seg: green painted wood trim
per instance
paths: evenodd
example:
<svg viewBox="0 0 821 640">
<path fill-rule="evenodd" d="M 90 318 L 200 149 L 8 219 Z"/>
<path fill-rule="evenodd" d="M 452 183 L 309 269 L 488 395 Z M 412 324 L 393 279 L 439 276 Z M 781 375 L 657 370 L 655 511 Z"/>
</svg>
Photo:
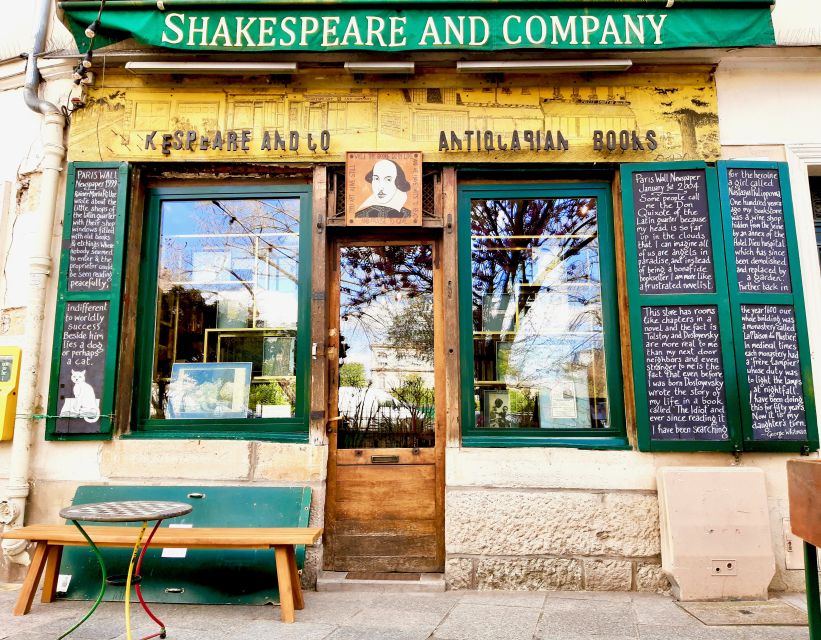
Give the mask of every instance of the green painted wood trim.
<svg viewBox="0 0 821 640">
<path fill-rule="evenodd" d="M 155 430 L 135 431 L 122 435 L 121 439 L 151 440 L 155 439 L 170 440 L 247 440 L 283 443 L 305 444 L 309 442 L 308 432 L 304 429 L 298 432 L 272 431 L 263 432 L 241 431 L 199 431 L 192 429 L 190 430 Z"/>
<path fill-rule="evenodd" d="M 626 437 L 580 437 L 576 438 L 566 437 L 547 437 L 542 433 L 531 436 L 524 436 L 508 434 L 503 437 L 490 437 L 475 435 L 462 435 L 462 448 L 517 448 L 540 447 L 571 448 L 589 450 L 628 450 L 632 449 Z"/>
<path fill-rule="evenodd" d="M 673 162 L 675 163 L 626 164 L 621 166 L 621 175 L 628 298 L 638 441 L 640 451 L 724 451 L 741 450 L 741 433 L 732 328 L 724 253 L 724 237 L 722 229 L 715 170 L 702 162 Z M 711 305 L 717 307 L 725 384 L 725 395 L 729 438 L 725 441 L 673 440 L 653 440 L 650 435 L 646 372 L 641 312 L 643 306 L 663 306 L 667 305 Z M 632 183 L 633 173 L 648 171 L 689 170 L 704 170 L 707 195 L 716 292 L 708 294 L 675 294 L 655 295 L 641 294 L 639 288 L 638 256 Z"/>
<path fill-rule="evenodd" d="M 491 447 L 547 446 L 583 448 L 628 448 L 624 414 L 615 259 L 615 245 L 610 184 L 592 182 L 568 184 L 505 184 L 467 185 L 458 188 L 458 244 L 461 404 L 462 441 L 464 446 Z M 513 198 L 554 197 L 597 197 L 599 252 L 604 330 L 605 363 L 609 410 L 609 427 L 605 429 L 551 429 L 548 436 L 544 429 L 477 429 L 475 425 L 472 300 L 471 237 L 471 199 L 492 197 L 501 194 Z"/>
<path fill-rule="evenodd" d="M 136 393 L 133 414 L 134 431 L 127 436 L 136 438 L 201 439 L 246 439 L 288 442 L 307 442 L 309 420 L 310 354 L 311 230 L 311 185 L 284 185 L 265 188 L 254 186 L 218 187 L 188 187 L 155 188 L 148 191 L 146 199 L 146 215 L 140 259 L 141 269 L 139 289 L 140 311 L 137 321 L 138 331 L 135 362 Z M 244 199 L 263 198 L 300 198 L 297 335 L 296 346 L 296 383 L 295 416 L 290 418 L 277 418 L 238 420 L 234 419 L 164 420 L 149 419 L 148 413 L 154 352 L 156 293 L 161 215 L 161 202 L 171 200 L 191 200 L 210 199 L 215 197 Z"/>
<path fill-rule="evenodd" d="M 719 161 L 717 165 L 724 232 L 727 239 L 725 246 L 728 268 L 728 277 L 733 331 L 737 341 L 736 359 L 743 431 L 744 450 L 769 451 L 798 452 L 819 449 L 819 443 L 805 304 L 801 274 L 794 211 L 790 184 L 788 164 L 781 162 L 736 161 Z M 748 376 L 743 343 L 741 308 L 743 304 L 767 304 L 792 306 L 795 318 L 807 430 L 807 440 L 775 441 L 754 440 L 753 435 Z M 739 292 L 733 237 L 728 180 L 728 169 L 773 169 L 778 171 L 782 197 L 785 231 L 792 293 L 743 293 Z"/>
<path fill-rule="evenodd" d="M 123 260 L 127 211 L 129 172 L 127 163 L 109 162 L 73 162 L 68 165 L 63 235 L 63 247 L 61 252 L 51 369 L 45 440 L 107 440 L 111 438 L 113 423 L 111 416 L 113 411 L 118 357 Z M 55 434 L 58 406 L 59 376 L 66 303 L 78 301 L 109 301 L 108 339 L 106 344 L 107 352 L 105 364 L 105 382 L 100 401 L 100 411 L 99 432 L 90 434 Z M 111 290 L 103 292 L 69 292 L 67 285 L 74 197 L 77 170 L 88 169 L 105 169 L 118 168 L 117 216 L 113 257 Z"/>
</svg>

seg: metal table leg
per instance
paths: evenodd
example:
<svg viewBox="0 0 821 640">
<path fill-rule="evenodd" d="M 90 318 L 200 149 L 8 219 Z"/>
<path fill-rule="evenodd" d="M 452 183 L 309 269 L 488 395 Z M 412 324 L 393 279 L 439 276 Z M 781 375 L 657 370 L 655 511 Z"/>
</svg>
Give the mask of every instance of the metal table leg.
<svg viewBox="0 0 821 640">
<path fill-rule="evenodd" d="M 135 583 L 135 590 L 142 607 L 147 614 L 160 628 L 160 632 L 142 638 L 141 640 L 149 640 L 156 637 L 162 638 L 166 638 L 166 628 L 163 622 L 157 617 L 153 613 L 149 608 L 141 593 L 141 582 Z M 141 552 L 135 568 L 135 578 L 139 578 L 143 559 L 153 537 L 162 522 L 158 520 L 152 530 Z"/>
<path fill-rule="evenodd" d="M 137 556 L 137 552 L 140 547 L 145 530 L 147 526 L 147 522 L 143 521 L 141 528 L 130 559 L 126 580 L 124 602 L 127 640 L 132 640 L 130 620 L 130 594 L 131 590 L 132 574 L 134 567 L 134 561 Z"/>
<path fill-rule="evenodd" d="M 87 620 L 94 612 L 98 607 L 104 596 L 106 588 L 107 574 L 105 563 L 101 553 L 97 547 L 79 523 L 75 520 L 70 520 L 80 532 L 89 544 L 97 559 L 101 569 L 102 580 L 99 594 L 92 607 L 80 621 L 67 631 L 57 638 L 61 640 L 73 632 Z"/>
<path fill-rule="evenodd" d="M 805 541 L 804 542 L 804 557 L 805 571 L 806 591 L 808 610 L 808 619 L 810 640 L 821 640 L 821 596 L 819 593 L 819 582 L 817 558 L 817 550 L 815 546 Z"/>
</svg>

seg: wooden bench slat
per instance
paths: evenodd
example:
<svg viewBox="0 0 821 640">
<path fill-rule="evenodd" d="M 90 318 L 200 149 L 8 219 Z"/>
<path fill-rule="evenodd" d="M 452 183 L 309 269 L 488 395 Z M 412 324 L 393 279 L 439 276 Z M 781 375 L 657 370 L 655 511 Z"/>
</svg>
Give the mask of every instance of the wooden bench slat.
<svg viewBox="0 0 821 640">
<path fill-rule="evenodd" d="M 262 549 L 282 545 L 311 545 L 317 542 L 323 532 L 321 528 L 299 528 L 159 528 L 151 542 L 151 547 L 224 548 Z M 0 537 L 36 541 L 42 541 L 57 545 L 84 546 L 88 544 L 74 525 L 32 525 L 3 532 Z M 97 546 L 108 547 L 133 546 L 139 534 L 140 527 L 100 526 L 83 527 Z"/>
</svg>

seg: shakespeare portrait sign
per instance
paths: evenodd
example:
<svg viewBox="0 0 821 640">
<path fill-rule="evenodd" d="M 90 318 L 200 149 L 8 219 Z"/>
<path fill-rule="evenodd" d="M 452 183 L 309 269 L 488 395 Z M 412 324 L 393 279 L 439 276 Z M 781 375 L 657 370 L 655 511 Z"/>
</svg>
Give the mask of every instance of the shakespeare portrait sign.
<svg viewBox="0 0 821 640">
<path fill-rule="evenodd" d="M 347 152 L 346 157 L 346 219 L 349 226 L 387 225 L 392 226 L 419 226 L 422 222 L 422 152 Z"/>
</svg>

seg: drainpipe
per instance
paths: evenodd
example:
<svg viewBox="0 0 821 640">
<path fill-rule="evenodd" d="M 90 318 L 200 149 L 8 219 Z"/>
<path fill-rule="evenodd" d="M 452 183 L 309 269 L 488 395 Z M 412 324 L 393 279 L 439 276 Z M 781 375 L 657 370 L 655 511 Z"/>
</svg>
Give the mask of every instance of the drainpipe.
<svg viewBox="0 0 821 640">
<path fill-rule="evenodd" d="M 37 58 L 45 49 L 52 11 L 52 0 L 41 0 L 36 23 L 33 48 L 28 58 L 24 92 L 24 99 L 27 106 L 44 117 L 42 132 L 43 148 L 43 159 L 41 163 L 40 197 L 37 213 L 37 226 L 29 261 L 29 297 L 25 321 L 25 332 L 22 353 L 21 381 L 11 453 L 9 478 L 5 499 L 0 502 L 0 522 L 6 529 L 23 526 L 28 495 L 32 442 L 36 421 L 31 416 L 36 412 L 39 381 L 39 368 L 48 278 L 51 271 L 51 250 L 54 220 L 60 178 L 66 151 L 63 141 L 66 121 L 59 107 L 40 98 L 38 92 L 42 78 L 39 72 Z M 30 562 L 26 541 L 2 540 L 3 553 L 12 562 L 26 565 Z"/>
</svg>

